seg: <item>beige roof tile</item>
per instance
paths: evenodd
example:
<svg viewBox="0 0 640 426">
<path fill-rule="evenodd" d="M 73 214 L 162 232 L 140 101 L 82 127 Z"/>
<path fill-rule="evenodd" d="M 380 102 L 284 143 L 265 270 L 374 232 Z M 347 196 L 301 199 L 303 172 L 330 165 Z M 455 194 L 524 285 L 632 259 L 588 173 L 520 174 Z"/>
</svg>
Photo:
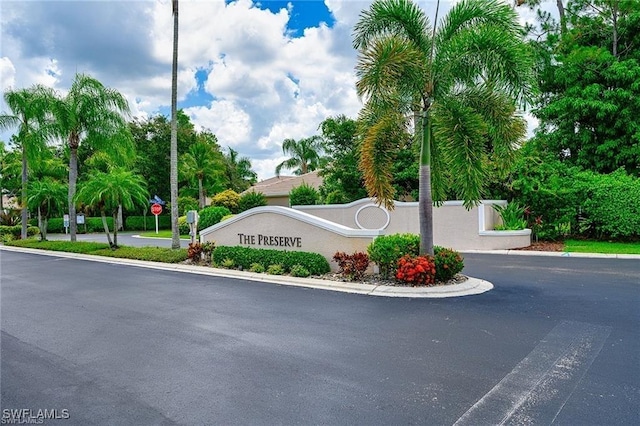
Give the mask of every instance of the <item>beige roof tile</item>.
<svg viewBox="0 0 640 426">
<path fill-rule="evenodd" d="M 318 189 L 324 180 L 318 175 L 318 171 L 314 171 L 300 176 L 285 176 L 273 177 L 259 182 L 242 193 L 252 192 L 253 191 L 263 193 L 266 197 L 281 196 L 288 195 L 293 188 L 300 186 L 303 182 L 312 187 Z"/>
</svg>

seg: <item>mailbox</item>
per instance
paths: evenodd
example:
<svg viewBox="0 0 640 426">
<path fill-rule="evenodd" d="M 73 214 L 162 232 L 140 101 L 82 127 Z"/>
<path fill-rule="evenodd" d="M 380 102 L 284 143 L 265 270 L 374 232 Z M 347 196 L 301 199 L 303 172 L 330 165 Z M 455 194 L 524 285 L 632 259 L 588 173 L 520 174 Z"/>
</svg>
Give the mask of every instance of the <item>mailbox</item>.
<svg viewBox="0 0 640 426">
<path fill-rule="evenodd" d="M 192 224 L 197 222 L 198 218 L 198 214 L 197 211 L 193 210 L 191 210 L 187 212 L 186 217 L 186 221 L 188 224 Z"/>
</svg>

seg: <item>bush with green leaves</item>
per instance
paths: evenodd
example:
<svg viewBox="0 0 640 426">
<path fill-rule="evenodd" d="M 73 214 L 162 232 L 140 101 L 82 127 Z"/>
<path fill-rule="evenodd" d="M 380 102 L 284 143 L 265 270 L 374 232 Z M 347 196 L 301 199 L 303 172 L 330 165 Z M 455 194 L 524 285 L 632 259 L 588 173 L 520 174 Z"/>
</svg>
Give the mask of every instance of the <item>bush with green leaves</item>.
<svg viewBox="0 0 640 426">
<path fill-rule="evenodd" d="M 621 169 L 613 173 L 605 175 L 588 172 L 583 173 L 584 191 L 586 195 L 581 205 L 581 215 L 579 219 L 580 231 L 584 236 L 602 239 L 621 239 L 630 240 L 640 238 L 640 179 L 628 174 Z"/>
<path fill-rule="evenodd" d="M 435 278 L 437 282 L 445 282 L 453 278 L 457 274 L 463 270 L 464 266 L 464 260 L 460 253 L 452 249 L 438 246 L 434 246 L 434 259 L 436 269 Z"/>
<path fill-rule="evenodd" d="M 230 212 L 235 214 L 238 213 L 238 208 L 240 199 L 240 195 L 236 192 L 230 189 L 228 189 L 217 194 L 213 196 L 211 202 L 211 206 L 226 207 Z"/>
<path fill-rule="evenodd" d="M 5 226 L 7 225 L 0 225 L 0 238 L 5 238 L 6 236 L 10 236 L 9 239 L 19 239 L 21 235 L 22 227 L 21 225 Z M 38 235 L 41 232 L 37 226 L 27 226 L 27 237 Z"/>
<path fill-rule="evenodd" d="M 199 212 L 198 227 L 199 230 L 203 230 L 220 222 L 223 217 L 231 214 L 230 210 L 226 207 L 215 206 L 211 206 L 203 209 Z"/>
<path fill-rule="evenodd" d="M 284 267 L 285 273 L 289 273 L 294 265 L 300 265 L 307 269 L 311 275 L 321 275 L 330 271 L 330 267 L 328 262 L 321 254 L 296 251 L 291 251 L 264 249 L 237 246 L 220 246 L 214 250 L 212 258 L 214 263 L 219 264 L 225 259 L 232 259 L 237 267 L 248 270 L 252 264 L 257 263 L 264 265 L 280 264 Z"/>
<path fill-rule="evenodd" d="M 263 193 L 259 192 L 252 191 L 241 195 L 238 204 L 238 213 L 243 212 L 252 208 L 259 207 L 267 205 L 267 200 Z"/>
<path fill-rule="evenodd" d="M 525 217 L 525 207 L 521 206 L 518 202 L 511 202 L 506 205 L 493 204 L 493 209 L 499 214 L 503 224 L 496 225 L 494 230 L 521 230 L 527 228 L 527 221 Z"/>
<path fill-rule="evenodd" d="M 272 264 L 267 267 L 266 273 L 270 275 L 283 275 L 285 274 L 285 270 L 283 265 L 279 264 Z"/>
<path fill-rule="evenodd" d="M 301 265 L 294 265 L 291 269 L 290 274 L 291 276 L 296 277 L 308 277 L 311 275 L 308 269 Z"/>
<path fill-rule="evenodd" d="M 132 231 L 142 231 L 155 230 L 155 215 L 148 215 L 146 216 L 130 216 L 125 219 L 125 229 Z M 168 215 L 161 215 L 158 216 L 158 229 L 171 229 L 171 217 Z M 102 224 L 100 221 L 100 229 L 96 231 L 89 230 L 89 228 L 93 229 L 95 227 L 87 222 L 88 227 L 87 232 L 98 232 L 103 231 Z M 112 229 L 112 218 L 107 217 L 109 228 Z M 102 220 L 99 218 L 89 218 L 90 220 L 97 219 Z M 79 229 L 82 228 L 80 224 Z"/>
<path fill-rule="evenodd" d="M 292 189 L 289 194 L 290 205 L 317 205 L 320 198 L 320 193 L 314 188 L 307 184 L 304 181 L 301 185 Z"/>
<path fill-rule="evenodd" d="M 180 216 L 178 219 L 178 227 L 180 235 L 189 235 L 190 231 L 190 229 L 189 225 L 186 220 L 186 216 Z"/>
<path fill-rule="evenodd" d="M 419 252 L 420 239 L 419 235 L 406 233 L 404 234 L 396 234 L 381 236 L 377 237 L 367 248 L 369 259 L 378 265 L 380 273 L 383 277 L 388 278 L 394 275 L 398 262 L 403 256 L 408 255 L 417 256 Z"/>
<path fill-rule="evenodd" d="M 199 204 L 198 200 L 192 197 L 184 196 L 178 198 L 178 208 L 180 216 L 186 215 L 186 212 L 191 210 L 195 210 L 195 211 L 199 210 Z"/>
<path fill-rule="evenodd" d="M 265 271 L 265 267 L 260 263 L 256 262 L 251 264 L 249 270 L 250 272 L 259 273 L 264 273 Z"/>
</svg>

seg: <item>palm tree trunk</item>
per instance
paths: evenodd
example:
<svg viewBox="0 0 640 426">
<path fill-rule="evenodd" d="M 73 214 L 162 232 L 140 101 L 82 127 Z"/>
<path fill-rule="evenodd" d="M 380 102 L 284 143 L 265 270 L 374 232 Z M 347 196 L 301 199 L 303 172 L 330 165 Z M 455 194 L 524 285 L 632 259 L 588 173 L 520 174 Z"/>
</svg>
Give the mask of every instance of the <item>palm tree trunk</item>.
<svg viewBox="0 0 640 426">
<path fill-rule="evenodd" d="M 172 0 L 173 14 L 174 19 L 173 26 L 173 51 L 172 74 L 171 111 L 171 130 L 170 153 L 170 183 L 171 199 L 172 249 L 180 249 L 180 240 L 178 224 L 178 174 L 177 165 L 178 161 L 177 148 L 177 72 L 178 50 L 178 0 Z"/>
<path fill-rule="evenodd" d="M 419 203 L 420 237 L 420 253 L 434 256 L 433 239 L 433 204 L 431 186 L 431 123 L 429 111 L 425 110 L 420 118 L 420 131 L 421 146 L 419 180 Z"/>
<path fill-rule="evenodd" d="M 41 240 L 46 242 L 47 238 L 48 220 L 48 216 L 46 216 L 42 219 L 43 221 L 43 225 L 41 231 Z"/>
<path fill-rule="evenodd" d="M 21 223 L 21 239 L 26 239 L 27 237 L 28 216 L 27 199 L 27 156 L 25 146 L 24 146 L 26 142 L 23 141 L 22 152 L 22 177 L 21 175 L 22 183 L 21 194 L 22 200 Z"/>
<path fill-rule="evenodd" d="M 118 226 L 118 220 L 117 222 L 118 216 L 118 210 L 115 210 L 113 214 L 114 231 L 113 234 L 114 235 L 113 242 L 113 248 L 117 248 L 118 246 L 117 238 Z"/>
<path fill-rule="evenodd" d="M 41 208 L 42 207 L 38 206 L 38 227 L 40 230 L 40 240 L 43 241 L 43 236 L 44 234 L 43 229 L 42 216 L 41 212 Z"/>
<path fill-rule="evenodd" d="M 75 198 L 77 183 L 78 168 L 77 155 L 77 147 L 72 146 L 70 150 L 69 177 L 68 199 L 69 221 L 70 241 L 75 242 L 76 240 L 77 227 L 76 214 Z"/>
<path fill-rule="evenodd" d="M 103 225 L 104 230 L 110 247 L 113 247 L 113 244 L 111 238 L 105 213 L 104 209 L 105 208 L 101 209 L 101 217 Z"/>
<path fill-rule="evenodd" d="M 199 195 L 199 199 L 200 209 L 203 209 L 205 206 L 205 199 L 203 186 L 203 182 L 202 178 L 198 178 Z"/>
</svg>

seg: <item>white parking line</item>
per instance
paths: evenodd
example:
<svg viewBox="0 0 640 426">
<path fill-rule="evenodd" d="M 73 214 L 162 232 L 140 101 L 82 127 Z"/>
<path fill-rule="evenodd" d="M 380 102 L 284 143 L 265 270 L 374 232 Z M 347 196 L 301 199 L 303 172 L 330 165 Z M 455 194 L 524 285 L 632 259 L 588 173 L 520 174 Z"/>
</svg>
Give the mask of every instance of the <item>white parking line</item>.
<svg viewBox="0 0 640 426">
<path fill-rule="evenodd" d="M 562 321 L 504 378 L 455 422 L 457 426 L 467 425 L 552 424 L 578 385 L 601 350 L 612 328 L 592 324 L 568 321 Z"/>
</svg>

